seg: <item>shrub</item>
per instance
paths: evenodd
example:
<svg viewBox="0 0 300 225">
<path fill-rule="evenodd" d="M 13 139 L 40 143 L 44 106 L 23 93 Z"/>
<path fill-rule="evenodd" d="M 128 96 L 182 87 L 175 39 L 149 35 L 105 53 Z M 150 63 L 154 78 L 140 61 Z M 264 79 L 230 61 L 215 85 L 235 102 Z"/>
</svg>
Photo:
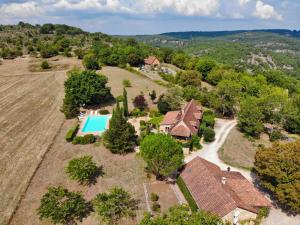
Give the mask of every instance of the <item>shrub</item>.
<svg viewBox="0 0 300 225">
<path fill-rule="evenodd" d="M 126 80 L 128 79 L 124 80 L 123 81 L 122 83 L 124 87 L 131 87 L 132 86 L 130 80 Z"/>
<path fill-rule="evenodd" d="M 213 129 L 206 127 L 203 131 L 204 141 L 207 142 L 211 142 L 215 140 L 215 131 Z"/>
<path fill-rule="evenodd" d="M 123 102 L 124 98 L 124 96 L 122 95 L 118 96 L 116 98 L 117 103 L 118 102 Z"/>
<path fill-rule="evenodd" d="M 154 202 L 152 206 L 152 210 L 155 212 L 159 212 L 161 207 L 159 203 L 155 202 Z"/>
<path fill-rule="evenodd" d="M 78 136 L 73 139 L 72 144 L 76 145 L 79 144 L 83 145 L 90 144 L 94 143 L 96 139 L 94 135 L 92 134 L 88 134 L 84 136 Z"/>
<path fill-rule="evenodd" d="M 205 112 L 204 110 L 202 121 L 203 125 L 204 124 L 208 127 L 209 127 L 213 128 L 215 123 L 215 117 L 214 112 L 210 110 L 206 110 Z"/>
<path fill-rule="evenodd" d="M 152 202 L 155 202 L 159 200 L 159 196 L 155 193 L 151 193 L 150 197 Z"/>
<path fill-rule="evenodd" d="M 133 103 L 134 107 L 139 109 L 141 110 L 145 110 L 148 106 L 146 99 L 145 99 L 144 95 L 140 94 L 141 95 L 136 96 L 133 101 Z"/>
<path fill-rule="evenodd" d="M 270 210 L 270 209 L 266 207 L 262 207 L 261 209 L 260 207 L 258 214 L 259 216 L 264 218 L 268 217 Z"/>
<path fill-rule="evenodd" d="M 146 121 L 142 120 L 140 122 L 140 127 L 146 126 Z"/>
<path fill-rule="evenodd" d="M 41 66 L 41 67 L 43 70 L 51 68 L 48 62 L 46 61 L 42 61 Z"/>
<path fill-rule="evenodd" d="M 68 164 L 68 165 L 65 169 L 65 170 L 69 175 L 72 180 L 76 180 L 77 181 L 81 184 L 88 184 L 92 182 L 96 177 L 98 172 L 98 169 L 96 165 L 93 161 L 91 156 L 83 156 L 83 157 L 71 160 Z"/>
<path fill-rule="evenodd" d="M 65 138 L 67 142 L 72 142 L 74 138 L 75 137 L 79 127 L 79 124 L 77 124 L 70 129 L 68 131 Z"/>
<path fill-rule="evenodd" d="M 196 135 L 193 135 L 191 139 L 188 143 L 189 143 L 189 147 L 192 152 L 195 148 L 199 150 L 199 149 L 203 148 L 202 147 L 200 143 L 200 137 Z"/>
<path fill-rule="evenodd" d="M 141 109 L 136 108 L 132 110 L 130 114 L 131 116 L 136 117 L 140 117 L 148 115 L 147 114 L 147 112 L 143 111 L 139 110 Z"/>
<path fill-rule="evenodd" d="M 271 142 L 276 141 L 282 139 L 283 136 L 281 132 L 279 131 L 281 130 L 275 129 L 270 133 L 269 138 Z"/>
<path fill-rule="evenodd" d="M 100 111 L 99 109 L 99 113 L 102 115 L 106 115 L 111 113 L 106 109 L 102 109 Z"/>
<path fill-rule="evenodd" d="M 151 109 L 153 110 L 150 110 L 149 118 L 150 116 L 150 118 L 162 116 L 162 114 L 156 110 L 155 109 Z"/>
</svg>

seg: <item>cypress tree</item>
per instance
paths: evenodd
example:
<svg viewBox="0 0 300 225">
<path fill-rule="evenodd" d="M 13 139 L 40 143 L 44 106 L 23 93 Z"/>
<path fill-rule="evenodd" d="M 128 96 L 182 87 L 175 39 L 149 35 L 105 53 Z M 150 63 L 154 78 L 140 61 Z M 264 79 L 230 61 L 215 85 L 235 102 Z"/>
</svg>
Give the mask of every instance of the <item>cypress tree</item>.
<svg viewBox="0 0 300 225">
<path fill-rule="evenodd" d="M 123 112 L 125 117 L 127 117 L 129 114 L 128 105 L 127 92 L 125 88 L 123 88 Z"/>
<path fill-rule="evenodd" d="M 109 125 L 109 129 L 105 132 L 103 137 L 104 143 L 104 144 L 112 153 L 117 154 L 124 154 L 133 151 L 136 140 L 135 130 L 133 126 L 128 122 L 124 115 L 123 109 L 119 106 L 118 102 L 117 105 L 110 120 Z"/>
</svg>

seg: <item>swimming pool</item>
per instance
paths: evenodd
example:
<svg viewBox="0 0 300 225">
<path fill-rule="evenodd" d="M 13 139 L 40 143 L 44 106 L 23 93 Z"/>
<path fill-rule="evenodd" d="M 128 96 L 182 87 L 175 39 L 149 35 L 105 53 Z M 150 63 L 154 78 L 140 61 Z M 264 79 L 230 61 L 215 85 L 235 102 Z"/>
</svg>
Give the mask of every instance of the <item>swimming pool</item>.
<svg viewBox="0 0 300 225">
<path fill-rule="evenodd" d="M 88 116 L 88 117 L 85 122 L 84 126 L 82 130 L 82 132 L 87 133 L 104 132 L 108 127 L 108 123 L 111 116 L 109 115 L 102 115 L 98 116 L 94 115 L 96 116 Z"/>
</svg>

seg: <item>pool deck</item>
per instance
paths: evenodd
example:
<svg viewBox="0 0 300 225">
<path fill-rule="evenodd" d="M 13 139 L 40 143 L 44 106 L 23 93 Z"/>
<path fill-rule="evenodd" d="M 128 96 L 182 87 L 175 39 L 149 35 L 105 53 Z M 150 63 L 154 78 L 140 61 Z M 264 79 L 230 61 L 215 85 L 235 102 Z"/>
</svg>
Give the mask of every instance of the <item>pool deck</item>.
<svg viewBox="0 0 300 225">
<path fill-rule="evenodd" d="M 106 115 L 88 115 L 84 116 L 84 118 L 80 121 L 80 125 L 79 130 L 77 134 L 77 136 L 84 136 L 88 134 L 92 134 L 96 136 L 101 136 L 104 132 L 105 131 L 93 132 L 84 132 L 82 131 L 85 126 L 87 120 L 89 116 L 106 116 L 108 117 L 108 121 L 106 125 L 106 129 L 105 130 L 109 129 L 109 120 L 111 119 L 112 115 L 110 114 Z"/>
</svg>

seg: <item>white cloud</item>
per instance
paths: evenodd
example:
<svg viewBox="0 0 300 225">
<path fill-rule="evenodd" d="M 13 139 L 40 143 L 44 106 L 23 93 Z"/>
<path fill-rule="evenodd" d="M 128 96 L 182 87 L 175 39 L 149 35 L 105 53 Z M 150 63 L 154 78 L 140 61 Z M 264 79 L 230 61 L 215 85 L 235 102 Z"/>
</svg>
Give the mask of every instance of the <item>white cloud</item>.
<svg viewBox="0 0 300 225">
<path fill-rule="evenodd" d="M 256 4 L 256 9 L 254 13 L 255 16 L 260 18 L 263 19 L 272 19 L 281 20 L 283 19 L 282 15 L 277 12 L 272 5 L 266 4 L 261 1 L 257 1 Z"/>
<path fill-rule="evenodd" d="M 147 13 L 166 13 L 171 12 L 182 15 L 191 16 L 207 16 L 211 15 L 216 12 L 219 6 L 219 0 L 141 0 L 139 3 L 140 6 L 142 6 L 142 12 Z"/>
<path fill-rule="evenodd" d="M 31 1 L 29 2 L 17 3 L 13 3 L 0 5 L 0 11 L 1 17 L 7 17 L 14 18 L 12 17 L 23 18 L 27 18 L 33 16 L 37 16 L 41 14 L 42 13 L 42 9 L 38 5 L 36 2 Z"/>
<path fill-rule="evenodd" d="M 238 0 L 240 5 L 243 6 L 250 2 L 252 0 Z"/>
<path fill-rule="evenodd" d="M 100 11 L 119 12 L 130 12 L 131 10 L 125 6 L 122 5 L 119 0 L 57 0 L 52 6 L 58 9 L 71 10 L 96 10 Z"/>
</svg>

